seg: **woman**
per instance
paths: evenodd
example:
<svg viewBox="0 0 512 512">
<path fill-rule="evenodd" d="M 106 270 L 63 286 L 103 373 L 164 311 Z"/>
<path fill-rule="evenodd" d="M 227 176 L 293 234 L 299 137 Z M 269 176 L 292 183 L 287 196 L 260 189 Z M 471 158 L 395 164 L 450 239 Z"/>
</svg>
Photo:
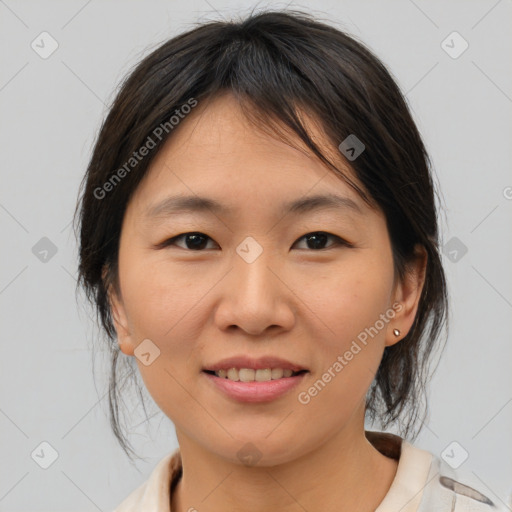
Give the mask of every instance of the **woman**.
<svg viewBox="0 0 512 512">
<path fill-rule="evenodd" d="M 163 458 L 148 479 L 119 505 L 116 511 L 268 511 L 272 510 L 429 511 L 498 510 L 483 490 L 466 485 L 445 461 L 413 445 L 414 430 L 423 420 L 421 407 L 430 359 L 446 321 L 447 297 L 445 277 L 439 253 L 435 193 L 428 156 L 404 99 L 388 70 L 364 45 L 340 31 L 298 12 L 263 12 L 236 23 L 209 22 L 172 39 L 143 59 L 123 84 L 100 131 L 84 181 L 80 203 L 80 281 L 98 311 L 111 344 L 113 372 L 110 393 L 114 432 L 128 454 L 118 423 L 117 380 L 120 363 L 136 362 L 148 392 L 175 426 L 179 449 Z M 365 429 L 365 419 L 400 425 L 402 436 Z"/>
</svg>

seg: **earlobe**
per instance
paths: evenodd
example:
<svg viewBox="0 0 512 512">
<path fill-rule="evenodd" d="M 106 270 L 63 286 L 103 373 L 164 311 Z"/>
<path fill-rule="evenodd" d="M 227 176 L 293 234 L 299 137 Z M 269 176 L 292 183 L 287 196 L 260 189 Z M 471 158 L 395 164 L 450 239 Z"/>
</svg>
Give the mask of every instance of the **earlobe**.
<svg viewBox="0 0 512 512">
<path fill-rule="evenodd" d="M 127 355 L 134 355 L 134 350 L 131 335 L 128 325 L 127 316 L 121 300 L 114 289 L 112 284 L 107 284 L 107 292 L 108 302 L 117 336 L 119 347 L 122 352 Z M 106 270 L 103 270 L 103 277 L 105 283 Z"/>
<path fill-rule="evenodd" d="M 398 282 L 395 288 L 394 301 L 400 304 L 401 308 L 395 315 L 394 319 L 389 325 L 386 346 L 390 346 L 395 344 L 404 338 L 409 332 L 414 322 L 418 308 L 425 280 L 428 256 L 425 249 L 422 245 L 417 244 L 414 251 L 415 255 L 413 260 L 409 261 L 407 265 L 406 273 L 403 279 Z"/>
<path fill-rule="evenodd" d="M 131 334 L 127 326 L 126 316 L 123 305 L 120 304 L 115 293 L 113 293 L 110 300 L 112 316 L 117 335 L 118 343 L 121 351 L 127 355 L 134 355 L 131 338 Z"/>
</svg>

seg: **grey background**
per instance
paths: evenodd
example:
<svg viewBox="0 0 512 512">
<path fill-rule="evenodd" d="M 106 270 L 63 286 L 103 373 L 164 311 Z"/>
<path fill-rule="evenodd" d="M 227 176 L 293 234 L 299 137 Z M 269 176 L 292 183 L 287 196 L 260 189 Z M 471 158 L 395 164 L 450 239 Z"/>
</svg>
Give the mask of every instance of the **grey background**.
<svg viewBox="0 0 512 512">
<path fill-rule="evenodd" d="M 446 211 L 441 220 L 451 301 L 451 328 L 448 345 L 430 387 L 430 418 L 415 444 L 440 456 L 454 440 L 470 455 L 460 467 L 494 499 L 508 503 L 512 487 L 512 314 L 512 232 L 510 225 L 512 206 L 512 138 L 511 1 L 331 1 L 284 3 L 212 0 L 167 1 L 26 1 L 0 0 L 0 113 L 1 168 L 0 215 L 2 243 L 0 266 L 1 363 L 0 414 L 0 511 L 111 510 L 146 479 L 156 463 L 176 446 L 173 424 L 155 407 L 148 437 L 139 417 L 131 418 L 131 442 L 148 460 L 132 467 L 116 443 L 107 420 L 107 367 L 102 350 L 96 356 L 96 382 L 92 373 L 91 343 L 99 335 L 86 310 L 75 303 L 76 245 L 70 223 L 78 190 L 101 120 L 121 78 L 142 57 L 166 39 L 192 27 L 194 22 L 248 13 L 253 6 L 302 8 L 329 20 L 365 41 L 385 62 L 406 94 L 434 164 Z M 440 44 L 455 30 L 470 44 L 466 51 L 453 59 Z M 44 441 L 59 453 L 57 460 L 45 470 L 36 461 Z M 32 49 L 31 43 L 50 49 L 50 39 L 41 44 L 42 31 L 47 31 L 60 45 L 46 60 Z M 460 41 L 448 39 L 452 52 L 462 48 Z M 453 453 L 459 458 L 462 449 L 456 445 Z M 52 450 L 43 445 L 46 458 Z"/>
</svg>

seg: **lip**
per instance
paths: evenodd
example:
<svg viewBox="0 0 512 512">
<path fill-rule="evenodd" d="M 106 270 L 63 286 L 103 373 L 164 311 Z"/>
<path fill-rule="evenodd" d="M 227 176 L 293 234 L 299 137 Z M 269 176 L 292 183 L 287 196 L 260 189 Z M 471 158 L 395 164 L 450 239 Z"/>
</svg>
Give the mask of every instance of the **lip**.
<svg viewBox="0 0 512 512">
<path fill-rule="evenodd" d="M 289 377 L 285 377 L 275 380 L 260 382 L 245 382 L 235 381 L 225 378 L 217 377 L 216 375 L 207 373 L 203 369 L 202 373 L 216 388 L 229 397 L 237 401 L 246 403 L 267 402 L 274 400 L 282 396 L 297 386 L 308 372 Z M 245 369 L 248 366 L 240 366 Z"/>
<path fill-rule="evenodd" d="M 215 363 L 203 366 L 203 370 L 213 371 L 217 371 L 222 369 L 227 370 L 231 368 L 241 369 L 240 368 L 256 369 L 276 368 L 289 369 L 295 372 L 309 369 L 296 363 L 291 362 L 284 359 L 272 356 L 266 356 L 258 358 L 252 358 L 245 355 L 239 355 L 221 360 Z"/>
</svg>

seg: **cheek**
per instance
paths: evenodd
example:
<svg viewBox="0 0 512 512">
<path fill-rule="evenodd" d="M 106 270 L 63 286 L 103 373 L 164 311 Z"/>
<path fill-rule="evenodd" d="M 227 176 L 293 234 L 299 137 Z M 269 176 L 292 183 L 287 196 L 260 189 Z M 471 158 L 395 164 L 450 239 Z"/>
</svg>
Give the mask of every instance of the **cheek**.
<svg viewBox="0 0 512 512">
<path fill-rule="evenodd" d="M 182 340 L 183 330 L 188 333 L 187 337 L 193 337 L 196 333 L 194 326 L 200 327 L 194 320 L 199 309 L 201 300 L 207 290 L 215 283 L 214 276 L 207 276 L 203 279 L 191 269 L 187 269 L 149 258 L 142 255 L 137 256 L 134 251 L 126 260 L 123 285 L 123 295 L 128 313 L 133 327 L 137 335 L 157 340 L 166 340 L 166 346 L 173 351 L 183 346 L 183 342 L 172 346 L 174 340 L 178 339 Z"/>
<path fill-rule="evenodd" d="M 163 406 L 163 401 L 179 402 L 181 385 L 187 386 L 187 382 L 194 374 L 197 357 L 192 355 L 205 320 L 199 317 L 201 298 L 209 287 L 208 280 L 197 279 L 192 273 L 176 269 L 171 272 L 169 266 L 165 266 L 145 260 L 133 252 L 124 259 L 124 266 L 120 268 L 122 278 L 121 282 L 124 304 L 129 321 L 133 342 L 135 346 L 147 339 L 151 340 L 150 348 L 157 356 L 148 367 L 136 358 L 141 375 L 155 401 Z"/>
<path fill-rule="evenodd" d="M 148 367 L 136 358 L 139 371 L 148 391 L 155 402 L 168 417 L 185 421 L 184 415 L 192 423 L 204 421 L 200 407 L 191 407 L 191 399 L 187 390 L 193 390 L 200 368 L 196 340 L 200 338 L 205 319 L 199 316 L 201 312 L 200 301 L 208 287 L 206 282 L 192 277 L 188 273 L 163 271 L 155 265 L 147 265 L 132 272 L 126 283 L 127 296 L 125 303 L 133 328 L 134 338 L 139 342 L 148 338 L 157 348 L 159 356 Z"/>
<path fill-rule="evenodd" d="M 319 330 L 309 334 L 315 341 L 315 354 L 320 380 L 327 383 L 322 393 L 324 401 L 332 401 L 334 405 L 342 399 L 345 405 L 354 404 L 362 397 L 370 385 L 379 366 L 384 348 L 386 331 L 392 319 L 385 315 L 388 310 L 393 277 L 391 263 L 387 261 L 374 259 L 373 261 L 357 262 L 350 266 L 346 265 L 337 272 L 329 272 L 329 278 L 309 281 L 304 297 L 306 303 Z"/>
<path fill-rule="evenodd" d="M 316 425 L 324 423 L 326 428 L 336 428 L 339 424 L 347 421 L 351 415 L 363 405 L 363 401 L 372 382 L 381 360 L 384 347 L 385 328 L 374 330 L 376 324 L 381 327 L 380 315 L 386 311 L 390 291 L 371 275 L 362 276 L 352 273 L 330 283 L 317 293 L 312 289 L 307 303 L 315 314 L 321 321 L 316 321 L 320 331 L 310 334 L 315 343 L 314 355 L 315 359 L 315 376 L 300 390 L 299 403 L 304 406 L 303 412 L 306 416 L 320 418 Z"/>
<path fill-rule="evenodd" d="M 322 339 L 337 340 L 336 347 L 341 347 L 367 328 L 374 325 L 389 306 L 390 294 L 392 287 L 392 267 L 385 262 L 374 260 L 344 266 L 337 269 L 329 269 L 328 275 L 318 279 L 310 279 L 304 280 L 303 300 L 324 325 L 326 336 Z"/>
</svg>

